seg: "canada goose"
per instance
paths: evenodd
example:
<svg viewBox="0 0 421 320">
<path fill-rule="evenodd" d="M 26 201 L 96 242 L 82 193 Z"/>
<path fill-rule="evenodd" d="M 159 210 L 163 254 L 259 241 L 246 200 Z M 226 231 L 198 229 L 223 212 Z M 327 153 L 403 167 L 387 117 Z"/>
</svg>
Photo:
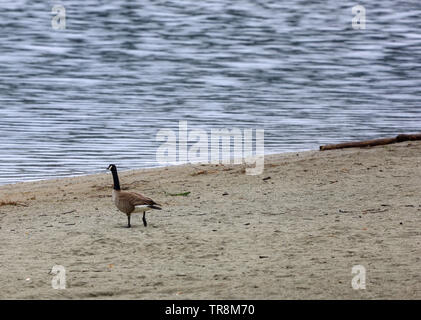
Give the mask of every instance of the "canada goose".
<svg viewBox="0 0 421 320">
<path fill-rule="evenodd" d="M 145 227 L 147 226 L 145 215 L 146 211 L 153 209 L 161 210 L 160 205 L 149 198 L 142 195 L 138 193 L 121 191 L 116 167 L 114 164 L 110 164 L 107 169 L 112 172 L 114 185 L 113 186 L 112 197 L 115 204 L 118 209 L 127 215 L 128 219 L 128 228 L 131 228 L 130 219 L 132 213 L 143 212 L 143 216 L 142 220 Z"/>
</svg>

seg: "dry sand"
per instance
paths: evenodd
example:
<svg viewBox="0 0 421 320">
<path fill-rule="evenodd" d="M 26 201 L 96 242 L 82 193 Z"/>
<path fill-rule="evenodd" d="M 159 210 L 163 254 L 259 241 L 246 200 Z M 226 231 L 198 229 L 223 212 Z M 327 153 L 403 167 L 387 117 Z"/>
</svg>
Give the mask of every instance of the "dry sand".
<svg viewBox="0 0 421 320">
<path fill-rule="evenodd" d="M 149 226 L 144 228 L 140 216 L 133 216 L 131 229 L 126 228 L 126 217 L 115 208 L 111 200 L 112 176 L 108 174 L 0 186 L 0 298 L 7 299 L 69 299 L 102 298 L 113 299 L 326 299 L 421 298 L 421 142 L 411 142 L 372 148 L 280 154 L 266 157 L 264 174 L 257 176 L 245 176 L 242 166 L 191 165 L 124 172 L 120 173 L 121 186 L 144 193 L 163 205 L 163 211 L 147 214 Z M 52 290 L 50 270 L 55 264 L 66 267 L 67 290 Z M 351 269 L 354 265 L 363 265 L 367 270 L 366 290 L 353 290 Z M 172 196 L 168 193 L 190 192 L 189 196 Z"/>
</svg>

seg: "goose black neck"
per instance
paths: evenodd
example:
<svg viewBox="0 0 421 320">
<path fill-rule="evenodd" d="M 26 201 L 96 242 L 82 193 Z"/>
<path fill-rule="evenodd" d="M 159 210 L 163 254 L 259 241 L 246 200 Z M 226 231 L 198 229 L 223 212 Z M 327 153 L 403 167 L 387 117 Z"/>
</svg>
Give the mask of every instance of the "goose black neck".
<svg viewBox="0 0 421 320">
<path fill-rule="evenodd" d="M 119 178 L 118 177 L 117 170 L 115 169 L 113 170 L 112 171 L 114 186 L 113 185 L 114 190 L 120 190 Z"/>
</svg>

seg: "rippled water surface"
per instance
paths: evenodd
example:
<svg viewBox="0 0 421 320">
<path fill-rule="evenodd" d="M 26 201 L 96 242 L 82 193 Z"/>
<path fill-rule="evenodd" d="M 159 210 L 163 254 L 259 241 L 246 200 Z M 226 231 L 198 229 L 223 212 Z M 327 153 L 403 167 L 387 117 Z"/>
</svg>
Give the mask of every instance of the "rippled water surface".
<svg viewBox="0 0 421 320">
<path fill-rule="evenodd" d="M 265 152 L 269 153 L 317 148 L 321 144 L 421 131 L 421 1 L 371 1 L 366 7 L 367 22 L 365 30 L 354 30 L 351 25 L 353 1 L 273 1 L 267 0 L 143 1 L 67 0 L 62 2 L 66 9 L 66 30 L 53 30 L 51 25 L 53 1 L 16 0 L 0 2 L 0 184 L 20 181 L 99 172 L 113 161 L 124 169 L 156 166 L 155 151 L 161 143 L 154 140 L 160 128 L 178 128 L 178 120 L 187 120 L 189 129 L 232 128 L 263 128 L 265 132 Z"/>
</svg>

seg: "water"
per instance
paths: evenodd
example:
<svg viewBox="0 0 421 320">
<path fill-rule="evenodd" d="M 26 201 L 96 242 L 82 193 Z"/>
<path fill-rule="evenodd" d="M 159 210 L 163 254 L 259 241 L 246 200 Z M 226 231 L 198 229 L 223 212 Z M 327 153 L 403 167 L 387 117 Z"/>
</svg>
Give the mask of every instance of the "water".
<svg viewBox="0 0 421 320">
<path fill-rule="evenodd" d="M 377 1 L 366 5 L 367 30 L 354 30 L 351 25 L 353 1 L 272 1 L 268 0 L 206 1 L 132 1 L 66 0 L 66 31 L 54 30 L 51 25 L 53 1 L 16 0 L 1 2 L 0 10 L 0 184 L 29 180 L 100 172 L 112 161 L 124 169 L 156 166 L 155 151 L 161 143 L 154 140 L 160 128 L 178 128 L 178 120 L 187 120 L 189 129 L 230 128 L 265 128 L 265 151 L 269 153 L 317 148 L 322 144 L 395 135 L 399 133 L 421 131 L 421 1 Z"/>
</svg>

